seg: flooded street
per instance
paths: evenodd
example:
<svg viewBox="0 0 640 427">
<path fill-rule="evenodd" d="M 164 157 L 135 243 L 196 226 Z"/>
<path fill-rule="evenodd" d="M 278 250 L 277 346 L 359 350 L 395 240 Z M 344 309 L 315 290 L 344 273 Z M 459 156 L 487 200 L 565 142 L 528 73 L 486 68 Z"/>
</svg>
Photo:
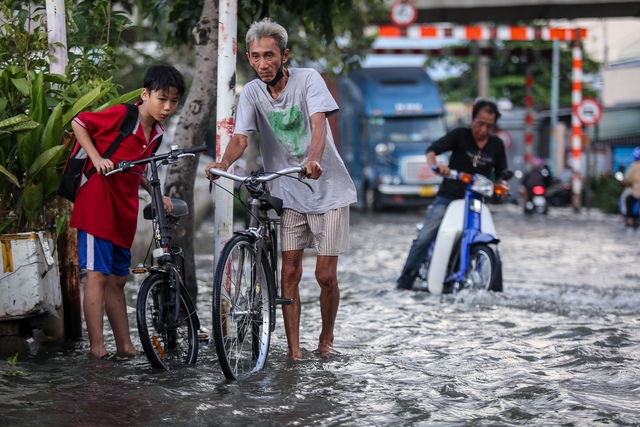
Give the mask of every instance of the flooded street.
<svg viewBox="0 0 640 427">
<path fill-rule="evenodd" d="M 597 426 L 601 425 L 640 426 L 640 365 L 640 234 L 626 234 L 617 217 L 594 211 L 575 214 L 569 209 L 551 209 L 548 216 L 525 217 L 516 206 L 492 206 L 504 268 L 504 293 L 470 292 L 436 297 L 424 292 L 397 291 L 394 286 L 415 233 L 415 224 L 423 221 L 424 212 L 369 214 L 351 213 L 351 252 L 340 260 L 341 303 L 335 334 L 335 347 L 343 354 L 326 360 L 309 357 L 301 361 L 288 361 L 281 311 L 266 369 L 243 382 L 227 382 L 219 368 L 213 345 L 201 346 L 197 366 L 169 372 L 152 371 L 144 357 L 122 364 L 88 360 L 88 342 L 70 343 L 63 347 L 46 345 L 35 356 L 21 358 L 16 368 L 25 373 L 24 377 L 0 376 L 0 426 L 99 426 L 134 425 L 207 426 L 225 425 L 372 426 L 523 426 L 534 425 Z M 319 289 L 313 277 L 315 257 L 308 256 L 301 286 L 302 306 L 301 344 L 308 354 L 315 349 L 320 331 Z M 198 311 L 203 325 L 210 330 L 213 265 L 212 223 L 204 223 L 196 242 L 199 285 Z M 134 309 L 137 286 L 127 284 L 132 332 L 137 340 Z M 112 335 L 107 328 L 108 347 L 115 348 Z M 0 369 L 7 369 L 2 359 Z"/>
</svg>

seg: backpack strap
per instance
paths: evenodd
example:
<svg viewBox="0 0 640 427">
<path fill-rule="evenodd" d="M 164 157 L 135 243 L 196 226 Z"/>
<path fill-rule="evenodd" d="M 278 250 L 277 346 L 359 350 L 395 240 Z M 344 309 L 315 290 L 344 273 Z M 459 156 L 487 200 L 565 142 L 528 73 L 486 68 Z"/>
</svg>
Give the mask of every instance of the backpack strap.
<svg viewBox="0 0 640 427">
<path fill-rule="evenodd" d="M 125 103 L 126 109 L 126 113 L 123 121 L 120 126 L 118 134 L 116 138 L 102 155 L 103 159 L 108 159 L 118 147 L 125 137 L 132 134 L 138 119 L 138 107 L 133 104 Z M 96 171 L 95 166 L 92 166 L 85 175 L 88 180 Z"/>
</svg>

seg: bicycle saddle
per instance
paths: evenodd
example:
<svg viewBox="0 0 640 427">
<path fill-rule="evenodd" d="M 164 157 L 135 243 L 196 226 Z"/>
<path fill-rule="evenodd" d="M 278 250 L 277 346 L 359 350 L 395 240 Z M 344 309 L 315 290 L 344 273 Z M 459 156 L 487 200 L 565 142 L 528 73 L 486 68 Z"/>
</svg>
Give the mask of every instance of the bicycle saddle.
<svg viewBox="0 0 640 427">
<path fill-rule="evenodd" d="M 175 198 L 171 198 L 173 205 L 173 210 L 166 216 L 174 218 L 179 218 L 188 215 L 189 211 L 188 206 L 186 202 L 180 199 Z M 151 202 L 144 207 L 143 212 L 143 217 L 148 220 L 154 219 L 154 210 Z"/>
</svg>

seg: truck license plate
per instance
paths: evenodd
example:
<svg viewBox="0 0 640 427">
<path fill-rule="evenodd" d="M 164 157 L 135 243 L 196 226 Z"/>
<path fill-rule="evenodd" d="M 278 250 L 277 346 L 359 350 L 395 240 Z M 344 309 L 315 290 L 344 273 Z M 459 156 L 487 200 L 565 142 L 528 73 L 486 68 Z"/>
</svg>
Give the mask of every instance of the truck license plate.
<svg viewBox="0 0 640 427">
<path fill-rule="evenodd" d="M 421 186 L 419 190 L 419 196 L 422 197 L 431 197 L 435 195 L 436 193 L 436 188 L 433 186 Z"/>
</svg>

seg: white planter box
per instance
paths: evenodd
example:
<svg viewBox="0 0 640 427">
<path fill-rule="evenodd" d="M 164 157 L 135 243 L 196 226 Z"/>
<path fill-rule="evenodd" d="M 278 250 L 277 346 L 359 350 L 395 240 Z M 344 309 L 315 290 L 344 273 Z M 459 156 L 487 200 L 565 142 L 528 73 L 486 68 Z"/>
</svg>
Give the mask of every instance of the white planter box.
<svg viewBox="0 0 640 427">
<path fill-rule="evenodd" d="M 48 313 L 58 317 L 62 310 L 62 302 L 57 257 L 52 256 L 53 242 L 51 237 L 40 232 L 38 233 L 23 233 L 8 235 L 0 235 L 0 320 L 23 317 L 33 315 Z"/>
</svg>

